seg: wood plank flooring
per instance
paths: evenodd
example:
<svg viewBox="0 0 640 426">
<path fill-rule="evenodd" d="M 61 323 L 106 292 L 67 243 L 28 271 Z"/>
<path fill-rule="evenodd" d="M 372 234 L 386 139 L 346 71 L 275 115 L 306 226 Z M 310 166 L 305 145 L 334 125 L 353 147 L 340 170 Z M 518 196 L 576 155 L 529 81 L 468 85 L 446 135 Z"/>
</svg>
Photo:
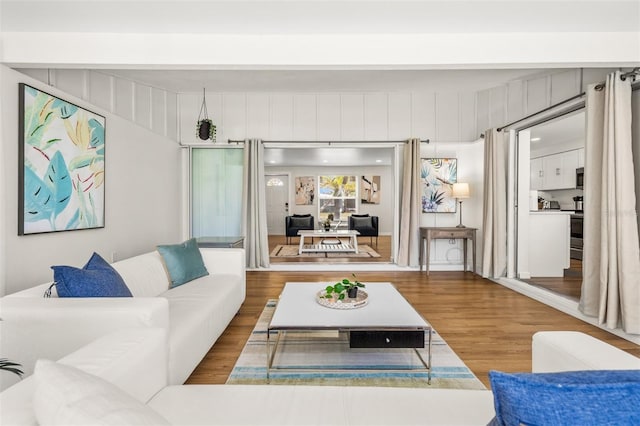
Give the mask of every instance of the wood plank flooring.
<svg viewBox="0 0 640 426">
<path fill-rule="evenodd" d="M 504 287 L 469 272 L 433 272 L 428 276 L 419 272 L 360 272 L 356 275 L 360 281 L 392 281 L 405 297 L 442 336 L 467 365 L 485 385 L 489 387 L 487 373 L 492 369 L 513 372 L 531 370 L 531 337 L 538 330 L 569 330 L 582 331 L 612 344 L 635 355 L 640 357 L 640 347 Z M 268 299 L 277 297 L 286 281 L 336 281 L 350 275 L 343 272 L 255 272 L 247 272 L 247 298 L 239 312 L 191 376 L 187 382 L 193 384 L 221 384 L 225 382 Z"/>
<path fill-rule="evenodd" d="M 570 268 L 565 270 L 564 277 L 554 278 L 549 278 L 533 277 L 530 279 L 522 281 L 529 283 L 575 300 L 579 300 L 581 295 L 582 279 L 582 261 L 574 259 L 571 259 L 570 264 Z"/>
</svg>

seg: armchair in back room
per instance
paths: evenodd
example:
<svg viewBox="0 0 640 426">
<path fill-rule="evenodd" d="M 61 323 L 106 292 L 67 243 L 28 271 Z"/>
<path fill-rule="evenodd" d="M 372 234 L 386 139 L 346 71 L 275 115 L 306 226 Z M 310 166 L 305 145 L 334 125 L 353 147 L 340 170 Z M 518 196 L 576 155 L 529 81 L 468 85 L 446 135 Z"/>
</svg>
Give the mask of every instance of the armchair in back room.
<svg viewBox="0 0 640 426">
<path fill-rule="evenodd" d="M 373 237 L 377 238 L 376 239 L 376 248 L 378 244 L 379 227 L 379 223 L 378 216 L 371 216 L 368 214 L 352 214 L 349 218 L 349 230 L 355 230 L 359 232 L 361 236 L 369 236 L 372 244 Z"/>
<path fill-rule="evenodd" d="M 295 215 L 285 217 L 285 228 L 287 240 L 287 244 L 291 243 L 290 242 L 290 238 L 293 237 L 298 236 L 298 231 L 303 230 L 313 230 L 315 221 L 314 217 L 310 214 L 302 215 Z"/>
</svg>

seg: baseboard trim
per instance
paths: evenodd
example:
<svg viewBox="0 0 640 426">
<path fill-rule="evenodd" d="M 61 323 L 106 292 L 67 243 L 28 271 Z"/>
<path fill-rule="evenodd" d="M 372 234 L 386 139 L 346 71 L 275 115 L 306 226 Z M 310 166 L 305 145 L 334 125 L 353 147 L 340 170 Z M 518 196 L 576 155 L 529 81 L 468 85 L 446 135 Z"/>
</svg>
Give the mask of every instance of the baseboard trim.
<svg viewBox="0 0 640 426">
<path fill-rule="evenodd" d="M 524 282 L 515 279 L 505 278 L 491 279 L 491 280 L 524 295 L 547 305 L 592 325 L 617 336 L 634 343 L 640 345 L 640 335 L 634 335 L 628 334 L 620 329 L 611 329 L 599 324 L 596 318 L 586 316 L 579 311 L 577 301 Z"/>
</svg>

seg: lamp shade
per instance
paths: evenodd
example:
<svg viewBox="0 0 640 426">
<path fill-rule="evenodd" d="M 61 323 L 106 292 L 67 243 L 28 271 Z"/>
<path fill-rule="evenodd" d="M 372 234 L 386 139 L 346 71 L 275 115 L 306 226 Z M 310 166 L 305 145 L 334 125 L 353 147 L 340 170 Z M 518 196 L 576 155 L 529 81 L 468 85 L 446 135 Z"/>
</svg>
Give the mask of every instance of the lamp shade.
<svg viewBox="0 0 640 426">
<path fill-rule="evenodd" d="M 454 183 L 453 186 L 451 195 L 452 197 L 461 199 L 464 198 L 469 198 L 470 195 L 469 190 L 469 184 L 467 183 Z"/>
</svg>

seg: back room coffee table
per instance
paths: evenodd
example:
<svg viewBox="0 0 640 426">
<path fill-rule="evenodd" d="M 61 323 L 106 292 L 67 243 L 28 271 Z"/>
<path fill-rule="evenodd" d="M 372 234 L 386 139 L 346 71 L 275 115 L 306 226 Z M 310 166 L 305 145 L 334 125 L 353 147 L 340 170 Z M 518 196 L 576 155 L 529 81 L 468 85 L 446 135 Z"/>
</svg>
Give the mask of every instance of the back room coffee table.
<svg viewBox="0 0 640 426">
<path fill-rule="evenodd" d="M 267 330 L 267 382 L 271 368 L 275 369 L 273 362 L 281 335 L 287 331 L 325 331 L 330 330 L 349 333 L 350 348 L 413 348 L 426 371 L 429 385 L 431 378 L 431 354 L 432 328 L 391 283 L 366 283 L 365 291 L 368 295 L 368 303 L 364 306 L 354 309 L 334 309 L 320 305 L 316 299 L 316 294 L 329 284 L 321 282 L 314 283 L 288 282 L 284 287 Z M 425 349 L 425 332 L 427 332 L 427 361 L 417 349 Z M 270 335 L 277 332 L 277 340 L 272 345 Z"/>
</svg>

